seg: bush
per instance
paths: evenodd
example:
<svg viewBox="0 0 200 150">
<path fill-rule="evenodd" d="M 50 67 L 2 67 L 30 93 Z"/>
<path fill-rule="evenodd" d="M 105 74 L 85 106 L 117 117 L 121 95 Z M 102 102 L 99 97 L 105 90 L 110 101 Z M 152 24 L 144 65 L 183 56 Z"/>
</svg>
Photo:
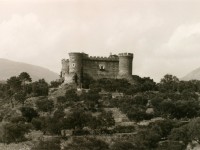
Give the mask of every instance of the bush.
<svg viewBox="0 0 200 150">
<path fill-rule="evenodd" d="M 47 112 L 51 112 L 53 110 L 54 106 L 54 102 L 53 101 L 48 99 L 49 98 L 43 98 L 45 99 L 38 100 L 36 103 L 37 106 L 40 111 Z"/>
<path fill-rule="evenodd" d="M 41 130 L 42 128 L 42 122 L 40 118 L 33 118 L 31 122 L 33 126 L 35 129 L 36 130 Z"/>
<path fill-rule="evenodd" d="M 47 82 L 43 79 L 41 79 L 37 81 L 32 83 L 32 91 L 35 96 L 47 96 L 49 91 L 49 87 Z"/>
<path fill-rule="evenodd" d="M 20 108 L 20 109 L 22 113 L 22 116 L 25 117 L 27 122 L 31 122 L 32 119 L 36 117 L 38 117 L 38 115 L 37 111 L 30 107 L 24 107 Z"/>
<path fill-rule="evenodd" d="M 27 133 L 28 133 L 31 127 L 30 124 L 16 123 L 7 123 L 3 125 L 3 130 L 2 130 L 3 132 L 1 136 L 1 139 L 0 140 L 4 143 L 10 143 L 14 142 L 16 143 L 21 142 L 25 140 L 26 140 L 25 135 Z"/>
</svg>

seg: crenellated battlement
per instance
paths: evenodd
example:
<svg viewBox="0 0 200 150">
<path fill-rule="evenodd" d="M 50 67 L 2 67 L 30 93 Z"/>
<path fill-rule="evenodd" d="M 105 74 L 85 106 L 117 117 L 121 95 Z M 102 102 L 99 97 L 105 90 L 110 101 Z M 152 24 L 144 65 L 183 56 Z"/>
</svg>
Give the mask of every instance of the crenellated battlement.
<svg viewBox="0 0 200 150">
<path fill-rule="evenodd" d="M 118 56 L 122 56 L 133 57 L 133 53 L 119 53 Z"/>
<path fill-rule="evenodd" d="M 69 63 L 69 59 L 62 59 L 61 63 L 62 61 L 62 64 Z"/>
<path fill-rule="evenodd" d="M 93 56 L 89 56 L 88 59 L 91 60 L 105 61 L 119 61 L 119 58 L 117 57 L 107 57 Z"/>
<path fill-rule="evenodd" d="M 95 79 L 106 78 L 115 78 L 113 79 L 120 78 L 127 78 L 127 79 L 131 78 L 132 74 L 132 67 L 133 53 L 119 53 L 118 55 L 114 55 L 110 54 L 111 55 L 107 57 L 93 56 L 89 56 L 88 54 L 81 52 L 73 52 L 69 53 L 69 59 L 62 59 L 62 77 L 64 77 L 65 82 L 68 83 L 73 83 L 74 81 L 74 76 L 77 76 L 78 79 L 82 78 L 82 74 L 87 74 L 93 78 Z M 78 82 L 80 82 L 79 79 Z"/>
</svg>

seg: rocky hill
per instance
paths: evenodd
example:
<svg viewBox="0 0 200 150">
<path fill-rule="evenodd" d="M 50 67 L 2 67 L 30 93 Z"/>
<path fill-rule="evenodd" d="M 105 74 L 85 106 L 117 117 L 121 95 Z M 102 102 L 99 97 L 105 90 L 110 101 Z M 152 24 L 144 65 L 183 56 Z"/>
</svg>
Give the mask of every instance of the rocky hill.
<svg viewBox="0 0 200 150">
<path fill-rule="evenodd" d="M 183 80 L 187 81 L 192 80 L 200 80 L 200 67 L 192 71 L 182 78 L 180 79 Z"/>
<path fill-rule="evenodd" d="M 58 74 L 51 71 L 45 68 L 33 65 L 20 62 L 17 62 L 5 59 L 0 58 L 0 81 L 2 80 L 6 80 L 12 76 L 18 75 L 22 72 L 26 72 L 29 73 L 32 78 L 33 81 L 43 78 L 48 82 L 55 80 L 59 78 L 59 76 Z"/>
</svg>

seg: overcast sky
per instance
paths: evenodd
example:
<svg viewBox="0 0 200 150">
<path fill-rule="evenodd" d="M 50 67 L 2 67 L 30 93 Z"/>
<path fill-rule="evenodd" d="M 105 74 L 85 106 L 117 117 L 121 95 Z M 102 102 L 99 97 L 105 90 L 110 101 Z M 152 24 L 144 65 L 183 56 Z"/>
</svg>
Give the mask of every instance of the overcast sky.
<svg viewBox="0 0 200 150">
<path fill-rule="evenodd" d="M 84 52 L 90 55 L 108 56 L 110 53 L 117 54 L 121 52 L 129 52 L 134 53 L 133 70 L 133 74 L 144 76 L 149 76 L 157 81 L 167 73 L 173 74 L 180 78 L 194 69 L 200 67 L 200 1 L 190 0 L 0 0 L 0 57 L 46 67 L 51 70 L 59 73 L 61 68 L 61 58 L 68 58 L 68 52 Z"/>
</svg>

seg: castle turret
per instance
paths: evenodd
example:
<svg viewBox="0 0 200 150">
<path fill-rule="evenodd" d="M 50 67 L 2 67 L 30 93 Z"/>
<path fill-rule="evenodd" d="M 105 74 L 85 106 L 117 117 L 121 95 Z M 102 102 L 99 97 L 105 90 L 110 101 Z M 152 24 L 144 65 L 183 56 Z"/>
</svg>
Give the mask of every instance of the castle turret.
<svg viewBox="0 0 200 150">
<path fill-rule="evenodd" d="M 66 74 L 67 76 L 69 73 L 69 59 L 62 59 L 61 63 L 62 63 L 61 77 L 62 78 L 64 78 Z"/>
<path fill-rule="evenodd" d="M 131 79 L 132 75 L 132 68 L 133 54 L 131 53 L 121 53 L 118 55 L 119 59 L 119 69 L 118 78 L 122 78 Z"/>
<path fill-rule="evenodd" d="M 81 76 L 82 70 L 82 63 L 83 53 L 69 53 L 69 73 L 65 78 L 65 82 L 70 83 L 75 82 L 73 81 L 77 82 L 79 81 Z"/>
</svg>

